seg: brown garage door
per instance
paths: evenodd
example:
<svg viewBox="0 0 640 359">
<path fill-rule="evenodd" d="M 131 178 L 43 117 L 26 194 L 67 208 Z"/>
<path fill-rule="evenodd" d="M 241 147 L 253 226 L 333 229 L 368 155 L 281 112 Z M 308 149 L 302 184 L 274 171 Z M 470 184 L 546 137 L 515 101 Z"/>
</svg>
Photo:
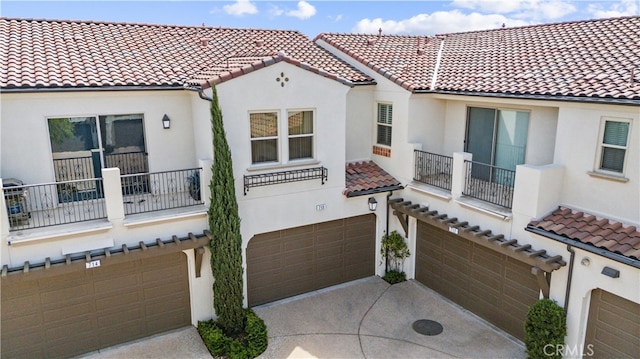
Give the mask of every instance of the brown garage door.
<svg viewBox="0 0 640 359">
<path fill-rule="evenodd" d="M 539 291 L 536 279 L 531 273 L 531 266 L 479 245 L 451 233 L 422 222 L 418 221 L 416 264 L 416 279 L 431 288 L 516 337 L 522 340 L 524 336 L 523 327 L 528 308 L 539 299 Z"/>
<path fill-rule="evenodd" d="M 249 305 L 253 306 L 361 278 L 374 275 L 375 267 L 375 216 L 372 214 L 310 225 L 257 235 L 250 240 L 247 250 L 247 280 Z"/>
<path fill-rule="evenodd" d="M 185 255 L 180 252 L 165 255 L 35 280 L 7 284 L 4 280 L 1 289 L 2 358 L 53 358 L 73 356 L 190 324 L 190 312 L 188 278 Z"/>
<path fill-rule="evenodd" d="M 586 355 L 596 358 L 638 358 L 640 350 L 640 304 L 625 299 L 597 288 L 592 293 L 584 351 Z"/>
</svg>

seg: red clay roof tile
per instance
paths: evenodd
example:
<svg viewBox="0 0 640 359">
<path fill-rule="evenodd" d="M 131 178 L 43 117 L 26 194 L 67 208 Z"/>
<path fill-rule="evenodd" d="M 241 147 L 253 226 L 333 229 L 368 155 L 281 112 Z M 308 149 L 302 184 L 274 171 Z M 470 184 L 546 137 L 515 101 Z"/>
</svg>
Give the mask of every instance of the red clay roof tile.
<svg viewBox="0 0 640 359">
<path fill-rule="evenodd" d="M 517 96 L 573 97 L 640 101 L 640 16 L 560 23 L 441 35 L 432 37 L 343 34 L 320 34 L 314 41 L 321 40 L 342 51 L 387 78 L 399 78 L 394 82 L 411 91 L 429 91 L 449 93 L 475 93 Z"/>
<path fill-rule="evenodd" d="M 545 217 L 539 220 L 531 221 L 529 226 L 544 230 L 561 236 L 588 244 L 611 251 L 636 260 L 640 260 L 640 234 L 635 226 L 630 226 L 621 222 L 595 216 L 584 212 L 576 211 L 566 207 L 560 207 Z M 565 219 L 572 219 L 575 221 L 568 221 Z"/>
<path fill-rule="evenodd" d="M 207 71 L 219 74 L 231 72 L 234 77 L 246 71 L 243 67 L 282 51 L 286 52 L 288 57 L 299 62 L 304 62 L 315 68 L 324 69 L 338 78 L 345 79 L 353 83 L 368 82 L 372 79 L 334 56 L 297 31 L 223 28 L 215 27 L 155 25 L 127 23 L 18 19 L 0 18 L 0 46 L 4 48 L 0 56 L 0 88 L 7 89 L 17 88 L 92 87 L 117 86 L 157 86 L 182 87 L 187 79 Z"/>
<path fill-rule="evenodd" d="M 346 179 L 346 187 L 343 193 L 345 196 L 350 197 L 388 191 L 402 188 L 401 183 L 396 179 L 372 161 L 347 163 L 345 171 Z"/>
</svg>

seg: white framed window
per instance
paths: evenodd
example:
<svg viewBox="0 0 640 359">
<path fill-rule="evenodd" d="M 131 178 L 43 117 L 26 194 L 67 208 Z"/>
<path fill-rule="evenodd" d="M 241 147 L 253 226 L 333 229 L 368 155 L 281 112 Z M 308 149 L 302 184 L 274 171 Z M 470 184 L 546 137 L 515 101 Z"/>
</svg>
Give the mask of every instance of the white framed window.
<svg viewBox="0 0 640 359">
<path fill-rule="evenodd" d="M 278 112 L 260 112 L 250 113 L 251 152 L 252 164 L 270 163 L 279 162 L 278 116 Z"/>
<path fill-rule="evenodd" d="M 608 117 L 603 117 L 601 122 L 600 135 L 600 140 L 596 163 L 597 169 L 595 171 L 620 175 L 624 173 L 625 162 L 627 154 L 629 133 L 630 133 L 631 121 L 627 119 Z"/>
<path fill-rule="evenodd" d="M 310 159 L 314 158 L 314 112 L 309 110 L 297 110 L 295 111 L 288 111 L 288 148 L 289 160 L 293 160 Z"/>
<path fill-rule="evenodd" d="M 380 145 L 391 146 L 392 132 L 392 128 L 393 106 L 390 104 L 378 103 L 377 110 L 377 141 L 376 143 Z"/>
</svg>

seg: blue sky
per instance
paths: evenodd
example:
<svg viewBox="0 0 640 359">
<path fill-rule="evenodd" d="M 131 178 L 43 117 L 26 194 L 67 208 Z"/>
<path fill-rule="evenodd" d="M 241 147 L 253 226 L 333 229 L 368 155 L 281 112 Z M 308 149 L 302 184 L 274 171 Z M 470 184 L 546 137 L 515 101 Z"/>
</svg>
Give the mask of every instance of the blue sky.
<svg viewBox="0 0 640 359">
<path fill-rule="evenodd" d="M 496 28 L 502 25 L 511 26 L 634 15 L 640 14 L 640 0 L 466 0 L 378 1 L 318 1 L 308 0 L 298 1 L 238 0 L 231 1 L 211 0 L 190 1 L 186 0 L 158 1 L 50 1 L 0 0 L 0 14 L 4 17 L 92 20 L 176 25 L 200 25 L 230 27 L 243 27 L 297 30 L 312 38 L 321 32 L 358 33 L 376 33 L 380 27 L 385 34 L 418 34 L 425 35 Z"/>
</svg>

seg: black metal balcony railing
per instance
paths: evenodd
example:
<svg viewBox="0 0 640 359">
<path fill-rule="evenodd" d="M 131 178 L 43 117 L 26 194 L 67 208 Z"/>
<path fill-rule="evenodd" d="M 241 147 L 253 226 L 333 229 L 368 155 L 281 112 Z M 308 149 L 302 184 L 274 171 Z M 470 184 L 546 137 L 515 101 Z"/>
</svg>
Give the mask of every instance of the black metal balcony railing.
<svg viewBox="0 0 640 359">
<path fill-rule="evenodd" d="M 132 214 L 150 212 L 183 207 L 194 206 L 203 204 L 201 196 L 200 180 L 202 168 L 194 168 L 181 170 L 123 175 L 121 177 L 121 182 L 125 213 L 126 215 Z"/>
<path fill-rule="evenodd" d="M 512 208 L 514 186 L 515 180 L 515 171 L 477 162 L 469 161 L 465 161 L 465 184 L 463 194 L 475 198 L 507 208 Z"/>
<path fill-rule="evenodd" d="M 440 155 L 418 150 L 414 150 L 414 180 L 420 182 L 448 190 L 451 191 L 451 184 L 453 159 L 452 157 Z"/>
<path fill-rule="evenodd" d="M 324 167 L 317 167 L 312 168 L 275 172 L 253 175 L 244 175 L 244 195 L 246 195 L 249 190 L 249 188 L 263 186 L 286 183 L 308 180 L 321 179 L 321 183 L 324 184 L 328 177 L 328 169 Z"/>
<path fill-rule="evenodd" d="M 104 199 L 102 178 L 88 179 L 42 184 L 4 187 L 3 189 L 11 231 L 30 229 L 107 218 L 106 209 Z"/>
</svg>

